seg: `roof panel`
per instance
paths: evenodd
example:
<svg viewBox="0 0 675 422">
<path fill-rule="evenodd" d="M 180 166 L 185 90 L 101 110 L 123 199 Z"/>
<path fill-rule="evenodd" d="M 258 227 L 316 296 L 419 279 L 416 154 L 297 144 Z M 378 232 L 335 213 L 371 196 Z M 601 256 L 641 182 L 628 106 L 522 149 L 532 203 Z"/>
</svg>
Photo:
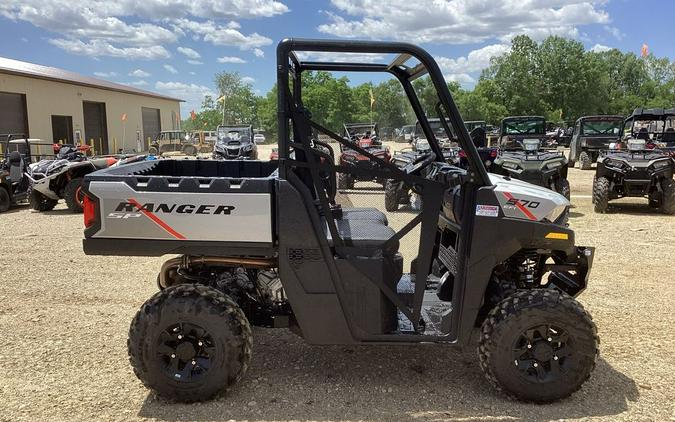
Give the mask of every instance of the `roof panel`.
<svg viewBox="0 0 675 422">
<path fill-rule="evenodd" d="M 183 102 L 184 100 L 166 96 L 156 93 L 139 89 L 124 85 L 86 76 L 73 72 L 57 68 L 30 63 L 6 58 L 0 57 L 0 73 L 4 73 L 72 84 L 131 94 L 151 97 L 168 100 Z"/>
</svg>

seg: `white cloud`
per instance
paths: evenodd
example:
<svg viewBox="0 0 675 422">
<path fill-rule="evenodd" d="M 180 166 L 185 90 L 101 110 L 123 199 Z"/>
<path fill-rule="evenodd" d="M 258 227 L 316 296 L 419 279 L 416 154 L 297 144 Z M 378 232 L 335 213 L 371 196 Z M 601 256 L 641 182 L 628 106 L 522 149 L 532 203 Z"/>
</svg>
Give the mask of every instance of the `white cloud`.
<svg viewBox="0 0 675 422">
<path fill-rule="evenodd" d="M 140 78 L 145 78 L 151 75 L 151 74 L 141 69 L 137 69 L 127 74 L 130 76 L 132 76 Z"/>
<path fill-rule="evenodd" d="M 64 39 L 53 39 L 48 41 L 54 45 L 73 54 L 94 57 L 99 57 L 103 56 L 128 59 L 129 60 L 147 60 L 162 59 L 170 57 L 169 52 L 162 46 L 130 47 L 116 47 L 104 41 L 99 40 L 95 40 L 85 43 L 80 40 Z"/>
<path fill-rule="evenodd" d="M 313 61 L 336 62 L 350 62 L 373 63 L 377 62 L 388 63 L 392 60 L 385 60 L 385 55 L 379 54 L 357 53 L 345 53 L 323 52 L 303 52 L 305 51 L 297 53 L 299 59 L 303 61 Z"/>
<path fill-rule="evenodd" d="M 239 57 L 231 56 L 225 56 L 217 59 L 218 63 L 224 63 L 243 64 L 247 61 Z"/>
<path fill-rule="evenodd" d="M 602 52 L 608 51 L 613 49 L 614 48 L 605 45 L 599 44 L 595 44 L 590 50 L 597 53 Z"/>
<path fill-rule="evenodd" d="M 454 58 L 436 57 L 439 66 L 444 73 L 451 74 L 472 73 L 483 69 L 489 66 L 491 58 L 502 55 L 510 50 L 510 46 L 505 44 L 492 44 L 472 51 L 465 57 Z"/>
<path fill-rule="evenodd" d="M 131 85 L 138 86 L 147 86 L 148 84 L 148 82 L 144 80 L 141 80 L 137 81 L 131 82 Z"/>
<path fill-rule="evenodd" d="M 624 39 L 625 35 L 625 34 L 621 32 L 618 28 L 611 26 L 608 25 L 604 26 L 605 31 L 609 33 L 615 38 L 620 41 Z"/>
<path fill-rule="evenodd" d="M 124 58 L 132 60 L 165 58 L 171 56 L 164 46 L 178 41 L 186 32 L 174 24 L 176 19 L 212 19 L 225 20 L 270 17 L 288 12 L 288 8 L 282 1 L 273 0 L 97 0 L 87 3 L 65 0 L 1 0 L 0 5 L 0 16 L 11 20 L 28 22 L 35 26 L 57 34 L 50 42 L 54 45 L 74 54 L 88 55 L 94 58 L 105 56 Z M 244 35 L 239 24 L 235 23 L 222 27 L 207 20 L 208 32 L 202 31 L 192 35 L 218 45 L 232 44 L 244 49 L 256 48 L 271 43 L 269 39 L 258 34 Z M 189 48 L 180 47 L 178 51 L 195 61 L 200 54 Z M 140 49 L 148 50 L 144 54 Z"/>
<path fill-rule="evenodd" d="M 471 0 L 425 1 L 389 0 L 384 8 L 380 0 L 331 0 L 337 12 L 326 12 L 329 21 L 317 27 L 320 32 L 347 38 L 362 38 L 395 39 L 421 43 L 426 42 L 462 44 L 484 42 L 493 39 L 508 40 L 514 35 L 525 33 L 536 38 L 552 34 L 578 35 L 577 26 L 609 23 L 609 16 L 603 8 L 607 2 L 603 0 L 557 0 L 553 2 L 512 0 L 501 1 Z"/>
<path fill-rule="evenodd" d="M 202 65 L 203 63 L 202 61 L 196 60 L 187 60 L 187 64 L 188 63 L 192 65 Z"/>
<path fill-rule="evenodd" d="M 109 71 L 111 72 L 94 72 L 93 74 L 98 77 L 103 78 L 111 78 L 117 76 L 117 73 L 113 71 Z"/>
<path fill-rule="evenodd" d="M 214 98 L 217 98 L 217 94 L 210 88 L 206 86 L 194 84 L 190 84 L 179 82 L 164 82 L 158 81 L 155 85 L 155 90 L 166 95 L 177 98 L 182 99 L 186 101 L 185 105 L 180 106 L 184 110 L 199 110 L 203 101 L 205 95 L 209 95 Z"/>
<path fill-rule="evenodd" d="M 461 73 L 457 74 L 449 74 L 445 75 L 446 82 L 447 81 L 452 81 L 457 82 L 461 85 L 463 86 L 471 84 L 475 82 L 475 80 L 471 75 L 464 73 Z"/>
<path fill-rule="evenodd" d="M 253 51 L 255 56 L 260 58 L 264 57 L 264 52 L 263 50 L 259 48 L 255 48 Z"/>
<path fill-rule="evenodd" d="M 243 34 L 240 30 L 241 26 L 238 22 L 232 21 L 223 26 L 209 20 L 203 22 L 199 22 L 186 19 L 180 19 L 175 21 L 174 27 L 183 31 L 187 31 L 192 33 L 194 37 L 218 46 L 232 46 L 240 48 L 242 50 L 248 50 L 257 48 L 268 45 L 272 43 L 271 39 L 255 32 L 248 35 Z"/>
<path fill-rule="evenodd" d="M 246 83 L 247 84 L 251 84 L 255 83 L 255 79 L 253 77 L 247 76 L 245 76 L 241 78 L 242 82 Z"/>
<path fill-rule="evenodd" d="M 196 51 L 190 48 L 184 47 L 178 47 L 177 50 L 180 53 L 184 55 L 190 59 L 196 60 L 201 58 L 201 55 Z"/>
<path fill-rule="evenodd" d="M 165 70 L 166 70 L 170 73 L 175 74 L 179 73 L 178 72 L 173 66 L 168 64 L 164 64 L 163 66 Z"/>
</svg>

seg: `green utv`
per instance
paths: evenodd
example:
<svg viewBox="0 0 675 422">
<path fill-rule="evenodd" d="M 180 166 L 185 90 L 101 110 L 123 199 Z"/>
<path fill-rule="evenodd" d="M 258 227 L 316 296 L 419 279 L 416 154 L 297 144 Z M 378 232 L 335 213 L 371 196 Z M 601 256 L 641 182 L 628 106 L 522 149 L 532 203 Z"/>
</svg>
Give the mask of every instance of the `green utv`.
<svg viewBox="0 0 675 422">
<path fill-rule="evenodd" d="M 175 255 L 161 266 L 158 278 L 159 290 L 143 304 L 131 323 L 127 345 L 131 366 L 142 383 L 162 397 L 186 402 L 212 399 L 242 379 L 250 365 L 260 365 L 260 360 L 252 360 L 254 335 L 266 335 L 250 326 L 288 328 L 311 344 L 345 344 L 354 345 L 415 344 L 411 352 L 424 357 L 434 352 L 421 344 L 467 345 L 474 341 L 476 327 L 480 327 L 477 361 L 490 384 L 509 395 L 525 401 L 548 402 L 567 397 L 582 387 L 595 367 L 599 343 L 596 325 L 576 298 L 587 286 L 595 248 L 576 245 L 574 232 L 565 223 L 570 201 L 548 189 L 488 173 L 467 131 L 438 64 L 428 52 L 411 44 L 395 42 L 285 39 L 276 48 L 279 160 L 152 160 L 110 168 L 85 176 L 84 250 L 87 254 L 157 256 Z M 373 72 L 396 79 L 401 85 L 430 148 L 406 171 L 311 119 L 322 112 L 304 107 L 302 76 L 310 71 Z M 403 181 L 414 186 L 422 203 L 418 211 L 398 214 L 391 224 L 378 208 L 340 206 L 336 199 L 338 173 Z M 451 128 L 435 132 L 411 82 L 427 74 L 442 116 Z M 336 164 L 331 150 L 313 140 L 314 131 L 369 158 L 373 164 L 363 168 Z M 466 170 L 445 161 L 440 141 L 449 137 L 453 131 L 468 160 Z M 326 62 L 304 61 L 309 52 L 326 52 L 336 60 L 348 53 L 369 54 L 375 61 Z M 450 360 L 434 364 L 465 366 L 455 355 L 446 355 Z M 419 385 L 409 384 L 411 394 L 419 394 Z M 277 353 L 284 354 L 285 342 L 277 343 Z M 448 379 L 448 388 L 466 388 Z M 383 350 L 382 359 L 394 359 Z"/>
<path fill-rule="evenodd" d="M 546 137 L 545 129 L 546 125 L 544 117 L 536 116 L 519 116 L 502 119 L 499 139 L 500 145 L 500 150 L 492 165 L 491 172 L 520 180 L 536 185 L 548 188 L 559 193 L 569 200 L 570 196 L 570 187 L 567 177 L 567 159 L 562 152 L 543 148 Z"/>
<path fill-rule="evenodd" d="M 624 116 L 612 115 L 599 115 L 595 116 L 585 116 L 578 119 L 575 123 L 570 144 L 569 167 L 573 167 L 577 161 L 581 170 L 587 170 L 591 169 L 592 163 L 596 162 L 599 156 L 603 150 L 608 150 L 611 144 L 617 142 L 620 138 L 620 133 L 624 120 Z"/>
</svg>

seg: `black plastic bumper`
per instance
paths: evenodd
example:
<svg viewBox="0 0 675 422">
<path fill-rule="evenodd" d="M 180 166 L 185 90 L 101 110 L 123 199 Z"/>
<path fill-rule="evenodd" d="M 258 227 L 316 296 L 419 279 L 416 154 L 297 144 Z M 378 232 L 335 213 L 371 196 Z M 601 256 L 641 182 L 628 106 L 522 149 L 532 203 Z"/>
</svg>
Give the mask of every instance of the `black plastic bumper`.
<svg viewBox="0 0 675 422">
<path fill-rule="evenodd" d="M 588 279 L 593 262 L 595 250 L 595 247 L 589 247 L 577 246 L 576 253 L 567 257 L 566 262 L 557 262 L 554 264 L 545 264 L 545 271 L 551 271 L 548 281 L 550 285 L 554 286 L 568 294 L 574 297 L 580 294 L 587 287 Z"/>
</svg>

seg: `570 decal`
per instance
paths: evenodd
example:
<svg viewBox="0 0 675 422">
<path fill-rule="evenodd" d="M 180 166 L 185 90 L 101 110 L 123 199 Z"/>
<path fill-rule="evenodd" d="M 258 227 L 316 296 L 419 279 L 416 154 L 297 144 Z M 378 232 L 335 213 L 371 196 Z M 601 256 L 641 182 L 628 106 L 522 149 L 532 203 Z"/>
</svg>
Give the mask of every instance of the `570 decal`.
<svg viewBox="0 0 675 422">
<path fill-rule="evenodd" d="M 517 207 L 519 204 L 527 208 L 535 209 L 539 207 L 541 203 L 536 201 L 531 201 L 512 197 L 507 200 L 506 205 Z"/>
</svg>

